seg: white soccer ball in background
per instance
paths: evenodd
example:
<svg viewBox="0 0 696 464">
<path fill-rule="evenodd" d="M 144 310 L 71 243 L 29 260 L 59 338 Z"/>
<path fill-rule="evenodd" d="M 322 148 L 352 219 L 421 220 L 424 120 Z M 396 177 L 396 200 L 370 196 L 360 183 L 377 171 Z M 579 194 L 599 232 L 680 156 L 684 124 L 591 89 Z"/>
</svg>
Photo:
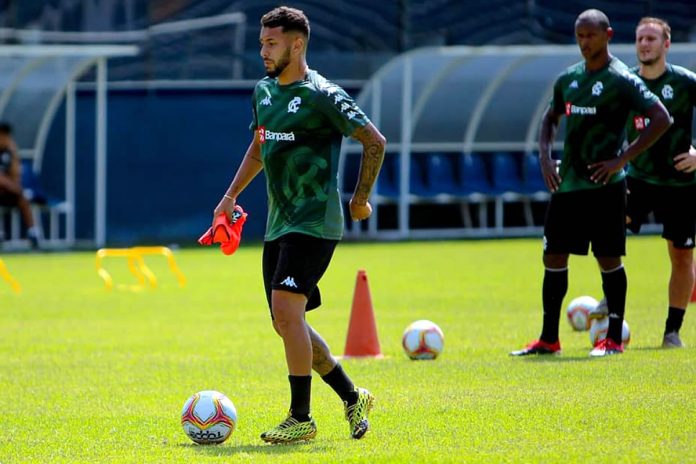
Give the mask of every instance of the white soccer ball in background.
<svg viewBox="0 0 696 464">
<path fill-rule="evenodd" d="M 444 334 L 438 325 L 431 321 L 427 320 L 419 320 L 412 323 L 405 329 L 402 339 L 402 344 L 405 352 L 410 359 L 417 360 L 430 360 L 434 359 L 443 351 L 444 345 Z"/>
<path fill-rule="evenodd" d="M 589 316 L 592 311 L 596 310 L 598 303 L 596 299 L 590 296 L 580 296 L 571 301 L 567 308 L 567 319 L 574 331 L 584 331 L 590 329 L 590 320 Z"/>
<path fill-rule="evenodd" d="M 237 413 L 234 405 L 230 399 L 220 392 L 210 390 L 196 393 L 189 398 L 185 403 L 182 410 L 181 421 L 184 431 L 191 440 L 199 444 L 218 444 L 223 442 L 231 435 L 235 428 L 237 419 Z"/>
<path fill-rule="evenodd" d="M 609 320 L 608 316 L 603 318 L 593 320 L 589 332 L 589 336 L 592 346 L 596 346 L 596 343 L 606 338 L 609 325 Z M 630 329 L 628 323 L 624 319 L 622 329 L 622 341 L 625 347 L 630 343 Z"/>
</svg>

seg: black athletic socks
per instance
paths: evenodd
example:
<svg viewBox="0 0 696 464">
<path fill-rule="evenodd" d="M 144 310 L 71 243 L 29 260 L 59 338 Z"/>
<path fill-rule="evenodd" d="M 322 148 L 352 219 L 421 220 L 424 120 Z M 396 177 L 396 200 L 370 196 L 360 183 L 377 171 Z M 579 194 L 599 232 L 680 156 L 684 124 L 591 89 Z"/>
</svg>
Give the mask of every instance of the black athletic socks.
<svg viewBox="0 0 696 464">
<path fill-rule="evenodd" d="M 666 319 L 665 330 L 665 334 L 673 332 L 679 332 L 682 325 L 685 313 L 685 309 L 678 308 L 670 306 L 668 310 L 668 318 Z"/>
<path fill-rule="evenodd" d="M 555 343 L 558 339 L 559 324 L 562 302 L 566 294 L 568 286 L 568 269 L 551 270 L 547 268 L 544 275 L 542 290 L 543 314 L 543 324 L 542 333 L 540 337 L 541 340 L 548 343 Z"/>
<path fill-rule="evenodd" d="M 288 375 L 291 391 L 291 403 L 290 408 L 291 412 L 291 416 L 301 422 L 305 422 L 309 420 L 311 389 L 311 376 L 300 376 Z"/>
<path fill-rule="evenodd" d="M 338 362 L 335 367 L 327 374 L 322 377 L 322 378 L 339 396 L 342 400 L 350 405 L 357 402 L 358 396 L 353 383 L 343 370 L 341 365 Z"/>
<path fill-rule="evenodd" d="M 622 265 L 614 270 L 601 272 L 602 280 L 602 286 L 607 302 L 608 308 L 609 324 L 607 337 L 611 339 L 618 344 L 622 344 L 622 333 L 627 287 L 627 279 L 624 267 Z"/>
</svg>

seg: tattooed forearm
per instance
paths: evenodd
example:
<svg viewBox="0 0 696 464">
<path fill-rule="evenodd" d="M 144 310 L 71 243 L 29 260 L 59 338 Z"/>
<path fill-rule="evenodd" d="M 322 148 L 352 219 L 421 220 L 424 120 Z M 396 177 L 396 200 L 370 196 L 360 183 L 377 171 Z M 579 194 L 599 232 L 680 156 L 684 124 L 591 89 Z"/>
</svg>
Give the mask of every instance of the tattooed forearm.
<svg viewBox="0 0 696 464">
<path fill-rule="evenodd" d="M 366 126 L 358 129 L 353 133 L 352 137 L 359 141 L 363 146 L 363 150 L 359 174 L 354 196 L 357 201 L 366 202 L 368 198 L 379 173 L 384 157 L 386 140 L 382 134 L 371 123 Z"/>
</svg>

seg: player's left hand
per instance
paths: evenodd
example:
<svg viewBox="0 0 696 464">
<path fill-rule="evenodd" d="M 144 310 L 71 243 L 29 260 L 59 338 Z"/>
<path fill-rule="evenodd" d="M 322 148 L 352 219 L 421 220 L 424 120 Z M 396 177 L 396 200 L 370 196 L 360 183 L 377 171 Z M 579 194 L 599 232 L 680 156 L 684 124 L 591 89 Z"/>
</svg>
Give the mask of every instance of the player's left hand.
<svg viewBox="0 0 696 464">
<path fill-rule="evenodd" d="M 357 221 L 364 220 L 370 217 L 372 210 L 371 204 L 367 201 L 363 203 L 358 202 L 354 197 L 349 201 L 349 206 L 351 217 L 353 221 Z"/>
<path fill-rule="evenodd" d="M 675 164 L 675 168 L 679 171 L 688 173 L 696 171 L 696 149 L 692 146 L 688 152 L 682 153 L 674 157 Z"/>
<path fill-rule="evenodd" d="M 599 162 L 588 165 L 588 169 L 593 171 L 590 177 L 591 180 L 596 183 L 600 183 L 606 185 L 613 175 L 614 174 L 622 169 L 625 163 L 620 157 L 618 157 L 613 159 Z"/>
</svg>

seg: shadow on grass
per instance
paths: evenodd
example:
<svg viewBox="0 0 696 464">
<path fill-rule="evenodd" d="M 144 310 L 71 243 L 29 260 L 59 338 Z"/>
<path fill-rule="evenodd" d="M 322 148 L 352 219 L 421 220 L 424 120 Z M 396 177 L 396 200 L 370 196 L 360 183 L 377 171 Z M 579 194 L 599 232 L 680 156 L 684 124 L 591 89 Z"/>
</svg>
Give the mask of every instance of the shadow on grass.
<svg viewBox="0 0 696 464">
<path fill-rule="evenodd" d="M 323 453 L 330 450 L 329 445 L 319 445 L 313 442 L 299 442 L 290 444 L 276 444 L 240 445 L 199 445 L 191 443 L 189 444 L 177 444 L 178 447 L 192 450 L 197 453 L 204 455 L 217 456 L 230 456 L 243 453 L 254 454 L 267 454 L 265 455 L 284 454 L 298 451 L 302 452 Z"/>
<path fill-rule="evenodd" d="M 584 362 L 593 361 L 593 359 L 587 355 L 581 356 L 551 356 L 548 355 L 544 356 L 526 356 L 519 361 L 523 362 L 534 363 L 552 363 L 575 362 Z M 510 358 L 514 358 L 512 355 Z"/>
</svg>

